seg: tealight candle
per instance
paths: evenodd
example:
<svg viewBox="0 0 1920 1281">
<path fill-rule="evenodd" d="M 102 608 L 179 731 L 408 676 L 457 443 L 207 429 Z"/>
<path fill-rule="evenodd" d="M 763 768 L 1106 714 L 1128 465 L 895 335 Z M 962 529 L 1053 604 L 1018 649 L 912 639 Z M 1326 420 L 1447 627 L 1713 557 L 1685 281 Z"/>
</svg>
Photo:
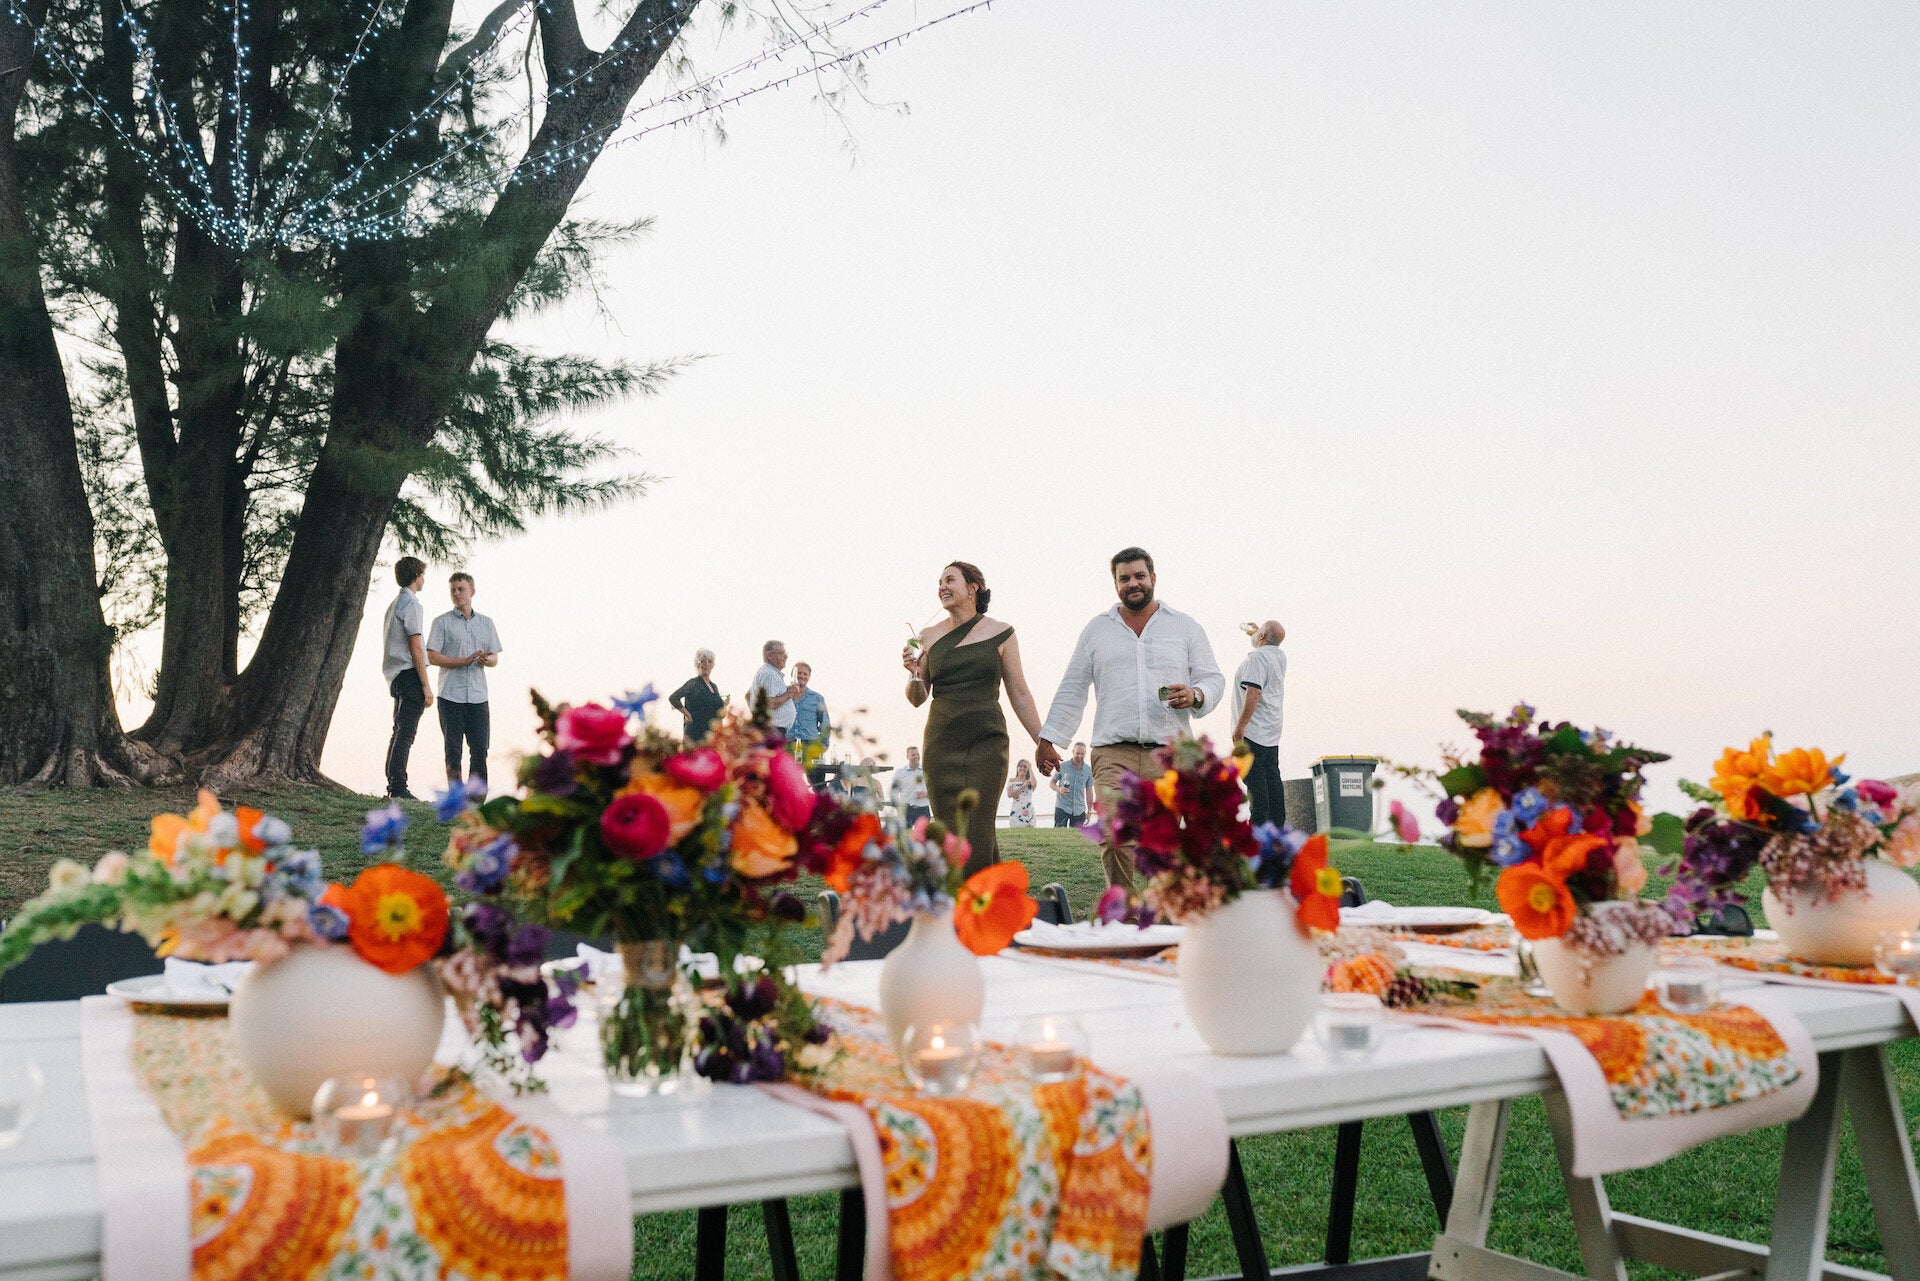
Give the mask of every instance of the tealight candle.
<svg viewBox="0 0 1920 1281">
<path fill-rule="evenodd" d="M 368 1077 L 328 1078 L 316 1093 L 313 1110 L 316 1137 L 335 1151 L 348 1155 L 374 1156 L 391 1136 L 400 1112 L 411 1103 L 411 1091 L 398 1081 Z"/>
<path fill-rule="evenodd" d="M 1077 1020 L 1065 1015 L 1049 1015 L 1025 1020 L 1016 1031 L 1015 1041 L 1022 1070 L 1028 1078 L 1040 1083 L 1052 1083 L 1071 1079 L 1087 1049 L 1085 1033 Z"/>
<path fill-rule="evenodd" d="M 1904 985 L 1914 985 L 1920 981 L 1920 931 L 1891 931 L 1878 934 L 1874 948 L 1875 967 L 1883 974 Z"/>
<path fill-rule="evenodd" d="M 1378 998 L 1368 993 L 1334 993 L 1323 996 L 1314 1020 L 1314 1033 L 1330 1057 L 1338 1061 L 1351 1061 L 1367 1058 L 1374 1053 L 1383 1029 L 1383 1008 Z"/>
<path fill-rule="evenodd" d="M 910 1027 L 902 1038 L 901 1049 L 902 1064 L 910 1081 L 919 1092 L 931 1095 L 952 1095 L 964 1092 L 970 1084 L 978 1062 L 979 1044 L 977 1031 L 969 1024 L 933 1024 L 924 1029 Z"/>
<path fill-rule="evenodd" d="M 1712 1009 L 1717 1002 L 1719 979 L 1717 963 L 1710 957 L 1686 956 L 1674 958 L 1663 965 L 1656 976 L 1656 988 L 1659 1001 L 1667 1009 L 1678 1014 L 1691 1015 L 1704 1013 Z"/>
</svg>

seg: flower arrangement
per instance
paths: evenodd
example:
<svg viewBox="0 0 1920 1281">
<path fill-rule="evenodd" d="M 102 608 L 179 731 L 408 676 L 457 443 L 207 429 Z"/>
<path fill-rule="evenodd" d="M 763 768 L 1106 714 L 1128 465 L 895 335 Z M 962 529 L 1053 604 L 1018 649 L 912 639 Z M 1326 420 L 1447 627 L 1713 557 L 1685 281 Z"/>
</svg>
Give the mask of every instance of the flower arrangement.
<svg viewBox="0 0 1920 1281">
<path fill-rule="evenodd" d="M 1875 857 L 1903 869 L 1920 864 L 1920 787 L 1897 788 L 1876 779 L 1852 783 L 1840 769 L 1845 755 L 1829 760 L 1821 749 L 1798 748 L 1775 754 L 1771 734 L 1763 734 L 1744 748 L 1725 748 L 1707 788 L 1684 782 L 1681 787 L 1702 804 L 1687 821 L 1685 842 L 1667 904 L 1687 930 L 1703 914 L 1744 899 L 1736 888 L 1757 864 L 1783 902 L 1790 891 L 1829 901 L 1866 887 L 1866 859 Z"/>
<path fill-rule="evenodd" d="M 1140 922 L 1144 925 L 1159 917 L 1178 923 L 1196 920 L 1250 890 L 1287 887 L 1296 903 L 1296 918 L 1303 930 L 1337 931 L 1342 883 L 1338 870 L 1329 863 L 1327 838 L 1265 824 L 1256 829 L 1238 814 L 1244 796 L 1239 769 L 1217 755 L 1207 739 L 1179 738 L 1158 750 L 1156 761 L 1162 772 L 1153 776 L 1126 775 L 1111 816 L 1099 825 L 1099 838 L 1133 846 L 1136 869 L 1146 878 Z M 1119 920 L 1125 903 L 1102 899 L 1101 917 Z"/>
<path fill-rule="evenodd" d="M 48 890 L 23 906 L 0 939 L 0 971 L 20 961 L 37 944 L 71 936 L 82 924 L 101 923 L 143 936 L 162 955 L 203 962 L 279 960 L 296 945 L 346 943 L 368 962 L 390 973 L 405 973 L 438 954 L 448 935 L 448 902 L 433 880 L 389 863 L 366 868 L 350 886 L 323 884 L 318 851 L 289 849 L 290 831 L 284 821 L 247 807 L 224 811 L 211 791 L 202 790 L 190 815 L 162 814 L 151 819 L 149 846 L 138 853 L 108 852 L 90 870 L 72 860 L 60 860 L 51 870 Z M 388 810 L 370 816 L 391 827 Z"/>
<path fill-rule="evenodd" d="M 941 823 L 922 818 L 905 830 L 885 823 L 870 812 L 848 810 L 830 822 L 826 836 L 830 845 L 823 873 L 828 885 L 842 895 L 843 907 L 820 961 L 825 968 L 845 957 L 856 935 L 869 940 L 896 923 L 919 914 L 938 914 L 952 908 L 955 934 L 974 955 L 993 955 L 1009 945 L 1013 936 L 1031 924 L 1039 908 L 1029 894 L 1028 870 L 1018 861 L 1003 861 L 964 878 L 964 867 L 971 854 L 970 842 Z M 979 797 L 970 788 L 958 798 L 957 824 L 963 829 Z"/>
<path fill-rule="evenodd" d="M 474 937 L 486 939 L 491 966 L 450 966 L 448 984 L 495 1010 L 493 1035 L 521 1025 L 526 1007 L 490 1006 L 486 976 L 517 956 L 523 974 L 552 925 L 616 939 L 625 953 L 643 943 L 663 947 L 668 970 L 680 944 L 716 953 L 730 987 L 720 1008 L 674 1003 L 663 980 L 657 998 L 638 995 L 638 975 L 627 975 L 634 1009 L 609 1010 L 601 1028 L 609 1060 L 679 1053 L 669 1036 L 647 1051 L 640 1041 L 665 1036 L 657 1025 L 674 1010 L 714 1043 L 697 1045 L 694 1060 L 703 1073 L 725 1079 L 776 1079 L 792 1066 L 799 1048 L 820 1038 L 811 1009 L 786 982 L 783 965 L 768 964 L 765 979 L 741 980 L 736 965 L 757 929 L 775 954 L 780 929 L 806 921 L 806 907 L 785 887 L 802 871 L 828 875 L 843 859 L 859 818 L 808 786 L 804 770 L 764 717 L 731 712 L 716 723 L 706 743 L 694 747 L 645 723 L 644 711 L 655 696 L 650 687 L 603 703 L 559 708 L 532 694 L 544 748 L 521 763 L 522 794 L 485 800 L 454 789 L 436 799 L 438 813 L 454 828 L 444 856 L 458 886 L 474 896 L 461 918 Z"/>
<path fill-rule="evenodd" d="M 1638 899 L 1647 875 L 1637 839 L 1652 829 L 1639 804 L 1643 766 L 1670 758 L 1618 740 L 1605 730 L 1582 730 L 1568 723 L 1535 722 L 1535 709 L 1522 703 L 1502 721 L 1483 713 L 1459 711 L 1481 745 L 1477 760 L 1468 761 L 1452 750 L 1443 755 L 1446 771 L 1431 777 L 1443 795 L 1435 814 L 1449 829 L 1439 843 L 1465 863 L 1476 887 L 1491 869 L 1499 869 L 1495 889 L 1499 904 L 1527 940 L 1558 938 L 1592 956 L 1620 955 L 1633 942 L 1655 942 L 1671 933 L 1672 921 L 1660 904 Z M 1592 910 L 1605 902 L 1626 905 L 1601 914 Z"/>
</svg>

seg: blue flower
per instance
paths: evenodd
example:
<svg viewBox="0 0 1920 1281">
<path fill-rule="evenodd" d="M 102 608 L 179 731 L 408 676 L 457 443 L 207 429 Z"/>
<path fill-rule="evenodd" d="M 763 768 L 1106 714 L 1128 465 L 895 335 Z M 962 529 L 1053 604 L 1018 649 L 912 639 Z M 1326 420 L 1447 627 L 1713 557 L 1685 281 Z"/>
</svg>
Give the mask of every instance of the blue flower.
<svg viewBox="0 0 1920 1281">
<path fill-rule="evenodd" d="M 1510 838 L 1516 836 L 1519 826 L 1517 817 L 1511 809 L 1503 809 L 1495 817 L 1491 826 L 1491 834 L 1496 842 L 1503 838 Z"/>
<path fill-rule="evenodd" d="M 314 933 L 322 938 L 337 942 L 347 938 L 349 921 L 346 914 L 338 908 L 327 904 L 317 904 L 309 909 L 308 922 Z"/>
<path fill-rule="evenodd" d="M 1859 797 L 1856 789 L 1848 787 L 1837 794 L 1833 799 L 1832 804 L 1835 808 L 1849 812 L 1857 811 L 1859 804 Z"/>
<path fill-rule="evenodd" d="M 1837 769 L 1830 769 L 1830 786 L 1837 787 L 1843 785 L 1849 781 L 1851 776 Z"/>
<path fill-rule="evenodd" d="M 1536 787 L 1529 786 L 1514 796 L 1511 803 L 1511 810 L 1519 820 L 1522 826 L 1530 828 L 1549 808 L 1549 803 L 1541 791 Z"/>
<path fill-rule="evenodd" d="M 648 864 L 661 882 L 674 889 L 682 889 L 690 884 L 691 878 L 684 862 L 677 853 L 669 849 L 652 860 Z"/>
<path fill-rule="evenodd" d="M 367 812 L 365 825 L 361 835 L 361 848 L 363 853 L 372 854 L 396 848 L 401 844 L 410 820 L 396 801 L 386 807 Z"/>
<path fill-rule="evenodd" d="M 1532 851 L 1525 842 L 1516 835 L 1508 835 L 1496 837 L 1490 851 L 1489 858 L 1496 866 L 1507 867 L 1512 866 L 1524 861 L 1531 856 Z"/>
<path fill-rule="evenodd" d="M 473 851 L 467 866 L 453 879 L 460 888 L 470 893 L 491 894 L 502 886 L 511 868 L 514 855 L 518 852 L 518 847 L 510 836 L 503 835 Z"/>
<path fill-rule="evenodd" d="M 290 828 L 284 821 L 271 815 L 262 817 L 253 830 L 253 835 L 270 849 L 283 846 L 290 840 Z"/>
<path fill-rule="evenodd" d="M 660 697 L 651 682 L 638 691 L 629 690 L 624 694 L 612 699 L 614 707 L 629 716 L 644 718 L 646 706 Z"/>
<path fill-rule="evenodd" d="M 443 790 L 435 792 L 432 801 L 436 818 L 443 824 L 450 824 L 469 808 L 469 796 L 464 786 L 450 784 Z"/>
<path fill-rule="evenodd" d="M 315 898 L 322 889 L 323 882 L 320 853 L 315 849 L 288 851 L 278 861 L 276 871 L 290 891 L 302 897 Z"/>
</svg>

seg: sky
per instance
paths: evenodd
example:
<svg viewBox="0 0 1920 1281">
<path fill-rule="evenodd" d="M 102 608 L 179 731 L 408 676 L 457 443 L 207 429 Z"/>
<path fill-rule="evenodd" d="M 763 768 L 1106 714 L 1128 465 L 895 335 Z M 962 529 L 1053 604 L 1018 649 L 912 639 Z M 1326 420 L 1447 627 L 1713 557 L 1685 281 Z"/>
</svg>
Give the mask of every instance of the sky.
<svg viewBox="0 0 1920 1281">
<path fill-rule="evenodd" d="M 577 212 L 655 220 L 648 236 L 607 258 L 601 295 L 520 326 L 514 336 L 549 348 L 631 358 L 702 357 L 659 396 L 580 418 L 661 479 L 642 502 L 537 528 L 429 570 L 429 617 L 453 568 L 469 569 L 505 643 L 492 683 L 496 779 L 533 743 L 525 688 L 574 702 L 687 678 L 697 646 L 716 650 L 721 688 L 740 695 L 769 636 L 785 639 L 841 721 L 853 710 L 896 760 L 923 723 L 902 697 L 901 641 L 935 616 L 934 581 L 948 559 L 979 563 L 1017 636 L 1043 713 L 1081 626 L 1114 601 L 1106 558 L 1131 543 L 1156 556 L 1161 600 L 1200 619 L 1227 671 L 1246 650 L 1238 623 L 1275 616 L 1289 628 L 1283 772 L 1297 778 L 1322 754 L 1373 754 L 1423 764 L 1466 737 L 1454 709 L 1503 710 L 1518 699 L 1675 756 L 1649 773 L 1655 807 L 1680 808 L 1675 779 L 1705 779 L 1720 747 L 1760 732 L 1842 753 L 1866 775 L 1920 771 L 1920 465 L 1920 8 L 1900 3 L 1313 3 L 1225 0 L 1202 6 L 1002 0 L 872 60 L 872 106 L 836 119 L 797 87 L 730 107 L 724 143 L 702 130 L 664 130 L 608 152 Z M 340 782 L 378 792 L 390 707 L 377 670 L 390 560 L 377 576 L 323 764 Z M 959 6 L 898 0 L 863 30 L 883 35 Z M 441 773 L 432 713 L 412 757 L 416 792 Z M 700 63 L 728 60 L 696 32 Z"/>
</svg>

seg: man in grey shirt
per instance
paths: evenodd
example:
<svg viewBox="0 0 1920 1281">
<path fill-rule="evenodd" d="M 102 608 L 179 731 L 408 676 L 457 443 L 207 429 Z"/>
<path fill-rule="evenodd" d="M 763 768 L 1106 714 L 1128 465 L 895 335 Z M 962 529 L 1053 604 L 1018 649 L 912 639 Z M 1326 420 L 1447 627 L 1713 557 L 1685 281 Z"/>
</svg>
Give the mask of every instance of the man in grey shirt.
<svg viewBox="0 0 1920 1281">
<path fill-rule="evenodd" d="M 448 785 L 458 787 L 462 782 L 462 744 L 466 744 L 470 776 L 486 782 L 490 726 L 486 669 L 496 665 L 501 645 L 493 620 L 471 608 L 476 586 L 471 575 L 463 571 L 452 574 L 449 584 L 453 608 L 435 619 L 426 644 L 430 663 L 442 669 L 439 681 L 440 712 Z"/>
<path fill-rule="evenodd" d="M 1055 804 L 1054 826 L 1058 828 L 1080 828 L 1086 825 L 1088 814 L 1088 798 L 1092 790 L 1092 769 L 1087 760 L 1087 744 L 1077 741 L 1073 746 L 1071 759 L 1059 766 L 1051 786 L 1060 799 Z"/>
<path fill-rule="evenodd" d="M 425 562 L 408 555 L 397 562 L 394 573 L 401 590 L 384 614 L 382 674 L 393 700 L 393 726 L 385 763 L 388 797 L 415 800 L 407 785 L 408 760 L 423 710 L 434 702 L 422 640 L 424 613 L 417 595 L 425 580 Z"/>
</svg>

